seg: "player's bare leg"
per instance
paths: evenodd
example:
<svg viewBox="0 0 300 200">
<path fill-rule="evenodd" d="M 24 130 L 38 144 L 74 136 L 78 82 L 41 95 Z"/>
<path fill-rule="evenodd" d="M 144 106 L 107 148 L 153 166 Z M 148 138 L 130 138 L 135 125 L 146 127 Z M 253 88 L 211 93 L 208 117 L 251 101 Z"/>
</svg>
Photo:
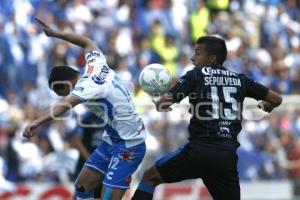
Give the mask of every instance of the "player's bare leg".
<svg viewBox="0 0 300 200">
<path fill-rule="evenodd" d="M 148 200 L 152 200 L 154 192 L 156 186 L 162 183 L 163 183 L 163 181 L 160 176 L 159 172 L 157 170 L 156 166 L 154 166 L 152 167 L 146 171 L 145 172 L 141 181 L 138 186 L 137 190 L 135 192 L 133 198 L 132 196 L 132 200 L 141 200 L 139 199 Z"/>
<path fill-rule="evenodd" d="M 103 180 L 103 176 L 101 173 L 89 168 L 84 166 L 79 175 L 75 183 L 76 195 L 76 199 L 79 200 L 90 200 L 94 198 L 94 190 L 101 182 L 101 185 Z"/>
<path fill-rule="evenodd" d="M 126 189 L 122 189 L 114 188 L 106 186 L 104 186 L 102 190 L 102 195 L 101 199 L 104 200 L 121 200 L 126 191 Z"/>
</svg>

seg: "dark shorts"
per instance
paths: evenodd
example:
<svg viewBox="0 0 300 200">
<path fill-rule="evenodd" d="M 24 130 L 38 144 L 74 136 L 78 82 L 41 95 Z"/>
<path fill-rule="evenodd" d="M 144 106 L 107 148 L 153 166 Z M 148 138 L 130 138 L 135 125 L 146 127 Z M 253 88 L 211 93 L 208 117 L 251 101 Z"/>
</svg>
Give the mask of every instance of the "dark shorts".
<svg viewBox="0 0 300 200">
<path fill-rule="evenodd" d="M 238 158 L 235 152 L 205 146 L 198 144 L 190 144 L 190 143 L 181 147 L 175 151 L 168 154 L 156 162 L 156 166 L 162 178 L 165 183 L 172 183 L 190 179 L 194 179 L 201 178 L 214 200 L 240 200 L 240 190 L 237 167 Z"/>
</svg>

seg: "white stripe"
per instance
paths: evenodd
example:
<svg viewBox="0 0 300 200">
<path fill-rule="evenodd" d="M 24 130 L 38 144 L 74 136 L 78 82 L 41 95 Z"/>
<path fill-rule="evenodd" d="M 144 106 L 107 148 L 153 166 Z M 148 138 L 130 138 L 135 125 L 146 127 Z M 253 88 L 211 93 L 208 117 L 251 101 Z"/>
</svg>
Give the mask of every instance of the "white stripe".
<svg viewBox="0 0 300 200">
<path fill-rule="evenodd" d="M 105 172 L 96 167 L 92 165 L 86 164 L 83 165 L 94 169 L 95 169 L 100 172 L 104 175 L 107 174 Z"/>
<path fill-rule="evenodd" d="M 108 184 L 103 182 L 104 185 L 116 188 L 127 189 L 131 188 L 128 186 L 129 187 L 119 186 Z"/>
<path fill-rule="evenodd" d="M 96 149 L 95 152 L 97 154 L 107 161 L 110 161 L 110 159 L 103 154 L 100 150 Z"/>
<path fill-rule="evenodd" d="M 93 200 L 95 199 L 90 197 L 86 198 L 76 197 L 76 200 Z"/>
</svg>

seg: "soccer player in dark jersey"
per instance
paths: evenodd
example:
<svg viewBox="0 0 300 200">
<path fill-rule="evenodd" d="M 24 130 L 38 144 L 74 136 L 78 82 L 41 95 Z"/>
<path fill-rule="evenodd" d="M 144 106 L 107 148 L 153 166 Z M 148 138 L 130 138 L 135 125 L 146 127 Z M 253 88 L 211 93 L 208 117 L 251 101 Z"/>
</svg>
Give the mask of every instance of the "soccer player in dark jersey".
<svg viewBox="0 0 300 200">
<path fill-rule="evenodd" d="M 166 155 L 158 161 L 155 165 L 145 172 L 141 181 L 133 197 L 133 200 L 149 200 L 153 198 L 153 193 L 156 186 L 162 183 L 172 183 L 190 179 L 194 179 L 201 178 L 214 200 L 240 200 L 240 190 L 237 167 L 238 158 L 236 153 L 239 143 L 237 140 L 237 136 L 241 129 L 242 117 L 242 108 L 245 97 L 250 97 L 261 101 L 258 105 L 263 111 L 270 112 L 282 103 L 282 97 L 273 91 L 250 79 L 245 74 L 239 74 L 229 71 L 222 65 L 227 56 L 227 49 L 224 40 L 218 37 L 212 36 L 203 36 L 198 39 L 195 46 L 194 54 L 191 59 L 195 67 L 184 75 L 169 92 L 164 95 L 158 100 L 154 102 L 158 111 L 171 111 L 170 106 L 174 103 L 179 103 L 184 97 L 189 97 L 191 117 L 189 127 L 189 142 L 175 151 Z"/>
</svg>

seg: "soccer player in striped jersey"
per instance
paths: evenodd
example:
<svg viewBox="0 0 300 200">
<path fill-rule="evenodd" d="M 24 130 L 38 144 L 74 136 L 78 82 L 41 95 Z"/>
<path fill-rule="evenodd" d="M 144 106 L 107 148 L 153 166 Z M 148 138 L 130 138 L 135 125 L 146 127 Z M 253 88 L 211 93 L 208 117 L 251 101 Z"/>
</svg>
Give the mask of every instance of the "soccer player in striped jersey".
<svg viewBox="0 0 300 200">
<path fill-rule="evenodd" d="M 102 200 L 120 200 L 129 186 L 131 180 L 131 176 L 140 164 L 145 154 L 145 142 L 146 134 L 143 122 L 141 118 L 135 111 L 131 94 L 122 81 L 107 64 L 106 58 L 93 41 L 85 37 L 71 33 L 56 31 L 36 17 L 47 36 L 61 39 L 82 47 L 85 53 L 86 65 L 85 72 L 81 77 L 79 72 L 67 66 L 62 66 L 54 67 L 49 78 L 49 87 L 57 94 L 65 97 L 54 105 L 48 112 L 31 122 L 24 130 L 23 136 L 29 138 L 35 135 L 37 128 L 43 124 L 58 117 L 78 104 L 83 103 L 92 112 L 102 119 L 104 131 L 102 141 L 86 162 L 75 183 L 76 199 L 81 200 L 94 198 L 93 189 L 103 182 Z"/>
</svg>

